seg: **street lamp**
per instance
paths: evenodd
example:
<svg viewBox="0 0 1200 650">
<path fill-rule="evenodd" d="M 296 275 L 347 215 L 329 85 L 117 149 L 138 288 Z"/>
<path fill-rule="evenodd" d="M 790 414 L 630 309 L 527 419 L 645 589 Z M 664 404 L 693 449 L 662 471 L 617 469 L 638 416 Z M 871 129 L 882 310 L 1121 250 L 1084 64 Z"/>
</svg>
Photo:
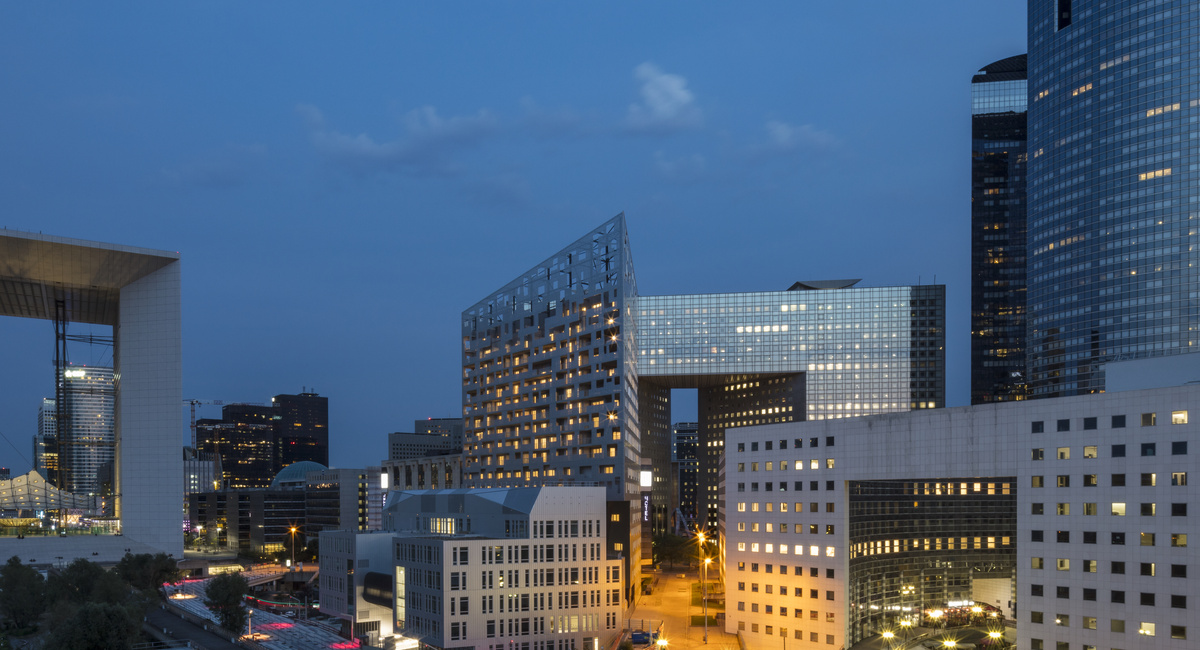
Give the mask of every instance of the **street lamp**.
<svg viewBox="0 0 1200 650">
<path fill-rule="evenodd" d="M 988 633 L 988 635 L 992 641 L 992 643 L 1002 648 L 1005 645 L 1003 632 L 999 631 L 992 631 Z"/>
<path fill-rule="evenodd" d="M 895 633 L 889 630 L 888 631 L 884 631 L 881 635 L 885 640 L 888 648 L 893 648 Z"/>
<path fill-rule="evenodd" d="M 295 564 L 295 535 L 298 529 L 294 526 L 290 528 L 291 540 L 291 564 L 290 568 L 294 570 Z"/>
<path fill-rule="evenodd" d="M 706 645 L 707 643 L 707 570 L 712 558 L 706 557 L 703 564 L 704 570 L 704 576 L 702 582 L 702 598 L 704 625 L 704 641 Z"/>
<path fill-rule="evenodd" d="M 956 648 L 957 644 L 956 640 L 949 639 L 942 642 L 945 648 Z"/>
</svg>

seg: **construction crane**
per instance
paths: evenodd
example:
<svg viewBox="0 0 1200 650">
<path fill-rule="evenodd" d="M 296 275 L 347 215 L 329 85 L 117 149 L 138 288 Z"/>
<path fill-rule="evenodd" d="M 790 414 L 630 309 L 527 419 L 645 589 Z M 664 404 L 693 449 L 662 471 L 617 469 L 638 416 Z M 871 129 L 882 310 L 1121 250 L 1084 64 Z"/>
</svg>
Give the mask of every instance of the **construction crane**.
<svg viewBox="0 0 1200 650">
<path fill-rule="evenodd" d="M 196 413 L 196 408 L 197 404 L 224 406 L 225 402 L 221 400 L 209 400 L 185 399 L 184 402 L 190 404 L 190 417 L 191 449 L 197 449 L 197 436 Z"/>
</svg>

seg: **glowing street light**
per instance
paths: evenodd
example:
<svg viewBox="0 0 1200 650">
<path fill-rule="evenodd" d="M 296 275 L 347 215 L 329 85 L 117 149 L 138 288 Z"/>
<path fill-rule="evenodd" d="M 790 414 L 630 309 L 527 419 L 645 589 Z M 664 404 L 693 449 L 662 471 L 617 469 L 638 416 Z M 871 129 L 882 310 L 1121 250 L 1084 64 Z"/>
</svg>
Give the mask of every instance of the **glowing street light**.
<svg viewBox="0 0 1200 650">
<path fill-rule="evenodd" d="M 703 607 L 704 629 L 704 641 L 707 645 L 707 573 L 708 567 L 712 560 L 712 557 L 706 557 L 703 564 L 704 568 L 704 578 L 702 582 L 702 599 Z"/>
<path fill-rule="evenodd" d="M 656 645 L 660 648 L 667 648 L 668 644 L 668 641 L 664 638 L 660 638 L 656 641 Z"/>
<path fill-rule="evenodd" d="M 888 648 L 894 647 L 893 646 L 895 636 L 894 632 L 889 630 L 884 632 L 880 635 L 885 639 Z"/>
<path fill-rule="evenodd" d="M 294 569 L 295 565 L 295 535 L 298 529 L 294 526 L 289 529 L 291 536 L 291 564 L 290 568 Z"/>
<path fill-rule="evenodd" d="M 944 640 L 942 645 L 946 648 L 955 648 L 957 645 L 957 641 L 952 639 Z"/>
</svg>

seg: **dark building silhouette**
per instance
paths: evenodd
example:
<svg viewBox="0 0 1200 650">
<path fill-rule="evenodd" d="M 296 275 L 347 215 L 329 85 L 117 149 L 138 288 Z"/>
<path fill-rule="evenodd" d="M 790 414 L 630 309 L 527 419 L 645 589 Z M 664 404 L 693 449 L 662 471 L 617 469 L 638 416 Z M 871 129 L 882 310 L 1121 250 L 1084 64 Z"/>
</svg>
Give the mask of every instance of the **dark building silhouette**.
<svg viewBox="0 0 1200 650">
<path fill-rule="evenodd" d="M 303 460 L 328 465 L 328 399 L 311 392 L 298 395 L 276 395 L 270 405 L 230 404 L 222 407 L 222 419 L 203 419 L 197 421 L 197 447 L 200 452 L 214 453 L 219 457 L 222 468 L 222 487 L 236 489 L 268 487 L 280 469 Z"/>
<path fill-rule="evenodd" d="M 971 400 L 973 404 L 1020 400 L 1026 397 L 1025 339 L 1026 253 L 1026 124 L 1027 90 L 1026 55 L 1022 54 L 998 61 L 983 68 L 972 79 L 971 303 L 972 315 L 971 360 Z"/>
<path fill-rule="evenodd" d="M 328 465 L 328 399 L 311 392 L 303 392 L 298 395 L 277 395 L 271 400 L 275 410 L 276 454 L 273 474 L 295 462 L 310 461 Z"/>
</svg>

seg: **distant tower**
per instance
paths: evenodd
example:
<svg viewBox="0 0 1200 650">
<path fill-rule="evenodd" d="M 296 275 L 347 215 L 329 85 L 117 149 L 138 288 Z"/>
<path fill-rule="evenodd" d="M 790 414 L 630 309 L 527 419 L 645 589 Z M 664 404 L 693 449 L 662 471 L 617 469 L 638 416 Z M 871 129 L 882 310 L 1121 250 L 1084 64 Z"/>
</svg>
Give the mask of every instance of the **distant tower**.
<svg viewBox="0 0 1200 650">
<path fill-rule="evenodd" d="M 1032 396 L 1036 398 L 1086 394 L 1105 390 L 1104 364 L 1115 360 L 1159 357 L 1197 351 L 1200 339 L 1200 227 L 1200 169 L 1196 164 L 1200 109 L 1196 83 L 1200 70 L 1200 44 L 1193 30 L 1200 18 L 1200 2 L 1176 0 L 1150 3 L 1031 0 L 1028 6 L 1029 75 L 1028 350 Z"/>
<path fill-rule="evenodd" d="M 58 479 L 58 451 L 56 413 L 56 399 L 43 398 L 38 414 L 37 432 L 34 437 L 33 444 L 33 467 L 50 485 L 57 485 Z"/>
<path fill-rule="evenodd" d="M 973 404 L 1021 400 L 1026 397 L 1025 332 L 1026 152 L 1026 117 L 1027 95 L 1026 54 L 1000 60 L 985 67 L 972 78 L 971 302 L 972 324 L 971 351 L 971 400 Z"/>
<path fill-rule="evenodd" d="M 101 489 L 98 473 L 104 464 L 113 462 L 115 457 L 115 396 L 114 373 L 112 368 L 84 366 L 69 366 L 63 372 L 67 425 L 58 431 L 58 456 L 61 484 L 66 491 L 76 494 L 99 494 Z"/>
<path fill-rule="evenodd" d="M 328 466 L 328 398 L 320 396 L 314 392 L 303 392 L 298 395 L 277 395 L 271 399 L 275 409 L 276 451 L 275 473 L 296 462 L 309 461 Z"/>
</svg>

